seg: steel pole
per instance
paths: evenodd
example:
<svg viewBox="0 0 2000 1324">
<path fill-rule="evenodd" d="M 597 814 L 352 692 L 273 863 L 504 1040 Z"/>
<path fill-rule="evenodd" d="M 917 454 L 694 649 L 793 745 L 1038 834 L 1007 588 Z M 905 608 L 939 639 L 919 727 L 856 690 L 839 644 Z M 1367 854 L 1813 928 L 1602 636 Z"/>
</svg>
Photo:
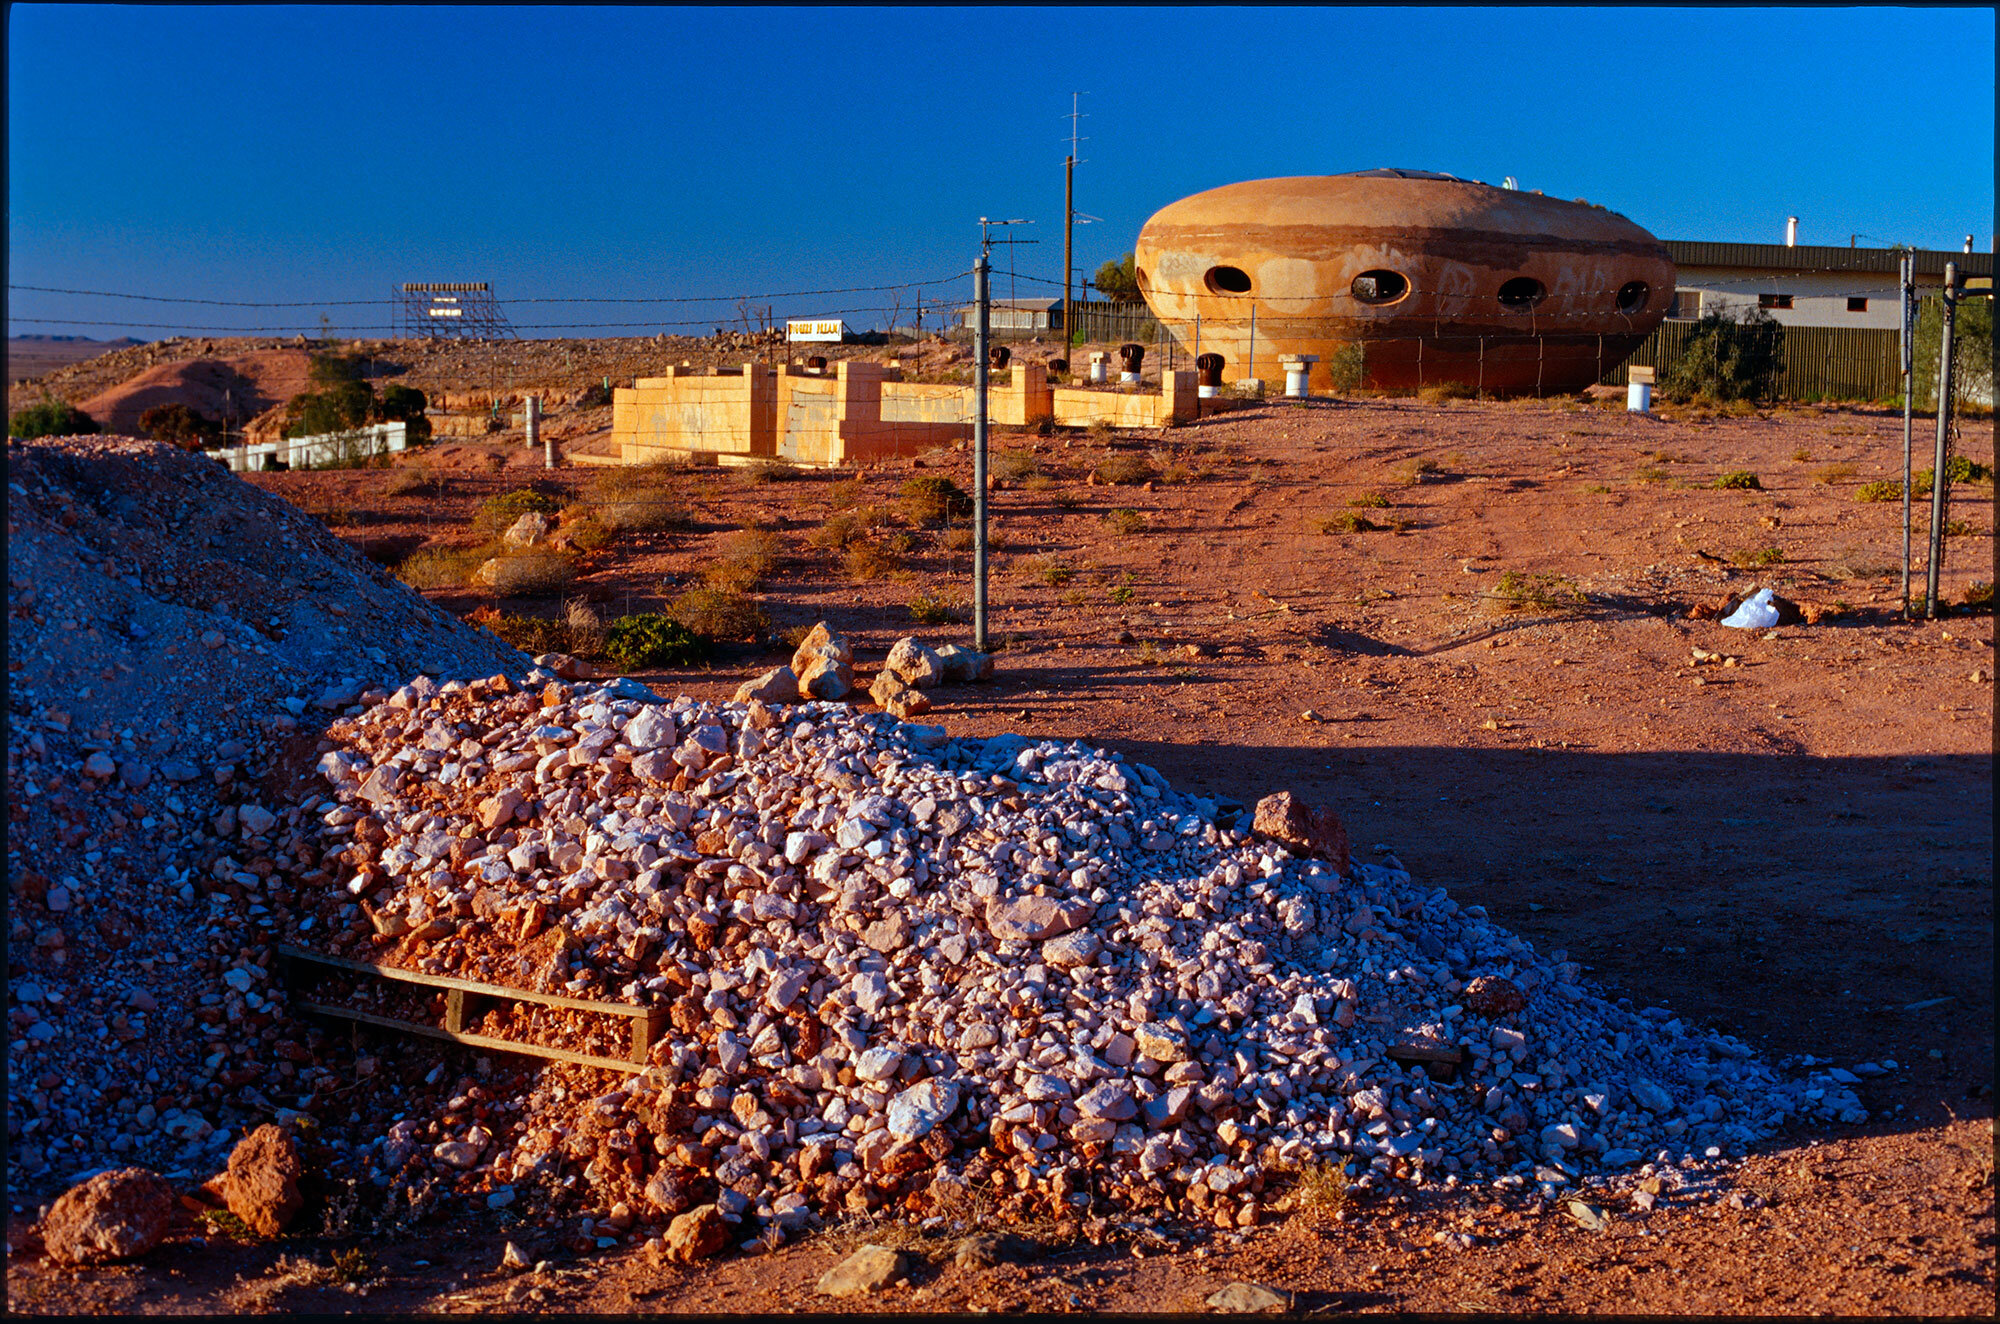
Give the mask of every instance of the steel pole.
<svg viewBox="0 0 2000 1324">
<path fill-rule="evenodd" d="M 1900 263 L 1900 362 L 1903 382 L 1902 559 L 1902 609 L 1906 620 L 1910 615 L 1911 557 L 1911 501 L 1913 414 L 1913 256 L 1905 254 Z"/>
<path fill-rule="evenodd" d="M 990 264 L 984 251 L 975 262 L 974 431 L 974 648 L 981 653 L 989 651 L 987 585 L 988 559 L 987 524 L 988 466 L 988 432 Z"/>
<path fill-rule="evenodd" d="M 1935 619 L 1938 614 L 1938 595 L 1944 543 L 1944 518 L 1947 501 L 1947 445 L 1953 399 L 1952 365 L 1957 273 L 1956 263 L 1947 263 L 1945 267 L 1938 379 L 1938 397 L 1929 546 L 1926 575 L 1926 618 Z"/>
</svg>

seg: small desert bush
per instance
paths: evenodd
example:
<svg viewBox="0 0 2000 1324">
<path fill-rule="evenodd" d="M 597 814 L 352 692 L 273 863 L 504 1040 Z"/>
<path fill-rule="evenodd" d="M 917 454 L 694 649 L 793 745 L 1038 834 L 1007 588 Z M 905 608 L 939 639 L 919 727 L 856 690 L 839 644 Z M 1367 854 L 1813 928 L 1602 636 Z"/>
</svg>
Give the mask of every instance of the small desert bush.
<svg viewBox="0 0 2000 1324">
<path fill-rule="evenodd" d="M 1095 474 L 1099 482 L 1110 485 L 1141 485 L 1157 478 L 1157 471 L 1147 457 L 1132 452 L 1109 456 L 1096 467 Z"/>
<path fill-rule="evenodd" d="M 687 527 L 690 521 L 682 502 L 664 488 L 637 490 L 605 501 L 596 508 L 597 519 L 605 529 L 615 532 L 658 532 Z"/>
<path fill-rule="evenodd" d="M 1785 559 L 1781 549 L 1773 545 L 1768 545 L 1760 548 L 1744 550 L 1735 554 L 1734 558 L 1735 563 L 1746 568 L 1770 566 L 1783 563 Z"/>
<path fill-rule="evenodd" d="M 534 548 L 506 552 L 497 557 L 493 566 L 491 589 L 496 595 L 506 597 L 539 597 L 556 595 L 569 588 L 575 577 L 575 564 L 571 558 L 558 553 Z"/>
<path fill-rule="evenodd" d="M 883 523 L 882 511 L 874 507 L 867 506 L 854 509 L 837 511 L 806 536 L 809 546 L 823 550 L 842 550 L 868 536 Z"/>
<path fill-rule="evenodd" d="M 1496 586 L 1495 597 L 1511 610 L 1534 608 L 1546 609 L 1582 605 L 1585 596 L 1570 581 L 1560 576 L 1506 571 Z"/>
<path fill-rule="evenodd" d="M 738 467 L 735 472 L 739 480 L 746 484 L 754 486 L 778 482 L 790 481 L 802 476 L 802 471 L 787 461 L 772 459 L 766 459 Z"/>
<path fill-rule="evenodd" d="M 1828 485 L 1854 477 L 1857 471 L 1853 464 L 1841 463 L 1826 466 L 1814 472 L 1812 476 L 1815 482 Z"/>
<path fill-rule="evenodd" d="M 1428 457 L 1416 457 L 1404 463 L 1399 470 L 1405 485 L 1416 485 L 1422 483 L 1427 476 L 1442 473 L 1442 467 L 1437 461 Z"/>
<path fill-rule="evenodd" d="M 704 580 L 711 587 L 747 592 L 775 570 L 779 563 L 779 544 L 775 535 L 759 529 L 744 529 L 727 535 L 721 540 L 716 558 L 704 570 Z"/>
<path fill-rule="evenodd" d="M 1455 400 L 1475 398 L 1476 392 L 1473 387 L 1461 382 L 1454 381 L 1423 386 L 1418 392 L 1418 398 L 1428 403 L 1440 403 Z M 1574 404 L 1570 404 L 1569 408 L 1575 408 Z M 1563 407 L 1559 401 L 1557 407 Z"/>
<path fill-rule="evenodd" d="M 1054 492 L 1051 497 L 1052 503 L 1060 509 L 1067 511 L 1077 510 L 1083 503 L 1083 498 L 1081 493 L 1073 489 L 1062 489 Z"/>
<path fill-rule="evenodd" d="M 964 605 L 962 599 L 942 591 L 927 587 L 920 589 L 910 597 L 906 606 L 913 622 L 921 625 L 936 626 L 958 623 L 964 619 Z"/>
<path fill-rule="evenodd" d="M 1968 586 L 1963 598 L 1963 604 L 1970 609 L 1991 612 L 1993 603 L 1993 586 L 1991 582 L 1977 581 Z"/>
<path fill-rule="evenodd" d="M 832 485 L 829 493 L 832 505 L 837 511 L 858 505 L 866 496 L 866 484 L 860 477 L 851 477 L 836 481 Z"/>
<path fill-rule="evenodd" d="M 1379 524 L 1356 512 L 1348 511 L 1316 521 L 1319 531 L 1324 534 L 1351 534 L 1385 530 L 1388 526 Z"/>
<path fill-rule="evenodd" d="M 1871 503 L 1893 502 L 1901 499 L 1903 489 L 1900 482 L 1892 480 L 1883 480 L 1863 484 L 1856 490 L 1855 499 L 1860 502 Z"/>
<path fill-rule="evenodd" d="M 685 459 L 669 458 L 638 465 L 605 466 L 593 469 L 589 487 L 592 500 L 607 501 L 639 493 L 660 490 L 675 490 L 694 473 L 693 466 Z"/>
<path fill-rule="evenodd" d="M 1337 1162 L 1316 1162 L 1300 1170 L 1296 1187 L 1296 1198 L 1299 1209 L 1328 1214 L 1339 1212 L 1348 1200 L 1350 1182 L 1344 1166 Z"/>
<path fill-rule="evenodd" d="M 849 578 L 865 580 L 882 578 L 901 569 L 912 544 L 908 535 L 902 532 L 857 540 L 848 547 L 842 562 Z"/>
<path fill-rule="evenodd" d="M 571 547 L 579 552 L 588 553 L 600 550 L 610 542 L 611 533 L 591 507 L 578 503 L 572 503 L 564 508 L 561 514 L 560 529 Z"/>
<path fill-rule="evenodd" d="M 1986 531 L 1981 527 L 1968 520 L 1960 519 L 1948 519 L 1945 524 L 1944 531 L 1946 535 L 1951 537 L 1974 536 L 1982 534 Z"/>
<path fill-rule="evenodd" d="M 736 641 L 756 637 L 767 629 L 768 623 L 759 605 L 742 593 L 722 588 L 702 587 L 683 593 L 669 605 L 666 615 L 695 634 L 712 641 Z"/>
<path fill-rule="evenodd" d="M 1008 482 L 1020 482 L 1037 473 L 1039 461 L 1032 451 L 1021 449 L 1002 451 L 993 461 L 993 477 Z"/>
<path fill-rule="evenodd" d="M 1128 536 L 1143 531 L 1147 526 L 1147 517 L 1133 508 L 1117 508 L 1105 514 L 1105 522 L 1113 532 L 1122 536 Z"/>
<path fill-rule="evenodd" d="M 605 634 L 604 654 L 625 671 L 654 667 L 683 667 L 702 661 L 709 652 L 705 639 L 680 620 L 660 613 L 643 613 L 624 616 L 611 623 Z"/>
<path fill-rule="evenodd" d="M 560 505 L 556 499 L 546 494 L 529 489 L 519 489 L 488 498 L 477 510 L 477 522 L 482 529 L 489 532 L 500 532 L 510 527 L 525 514 L 534 513 L 553 515 L 558 513 Z"/>
<path fill-rule="evenodd" d="M 394 470 L 383 483 L 382 492 L 388 496 L 404 496 L 419 495 L 435 497 L 443 495 L 445 487 L 445 479 L 426 463 L 400 467 Z"/>
<path fill-rule="evenodd" d="M 1792 454 L 1791 458 L 1796 462 L 1803 463 L 1812 461 L 1812 453 L 1807 449 L 1802 447 L 1795 450 Z"/>
<path fill-rule="evenodd" d="M 463 589 L 471 575 L 488 556 L 485 548 L 423 547 L 414 552 L 396 568 L 395 575 L 405 584 L 416 589 Z"/>
<path fill-rule="evenodd" d="M 564 620 L 569 632 L 569 646 L 565 651 L 584 657 L 593 657 L 602 655 L 607 642 L 607 629 L 602 616 L 581 598 L 566 601 Z"/>
<path fill-rule="evenodd" d="M 1029 577 L 1037 579 L 1051 587 L 1060 587 L 1075 577 L 1075 570 L 1056 556 L 1045 553 L 1025 559 L 1023 566 L 1024 573 Z"/>
<path fill-rule="evenodd" d="M 1647 484 L 1659 484 L 1666 483 L 1670 476 L 1666 470 L 1656 465 L 1641 465 L 1633 474 L 1634 481 Z"/>
<path fill-rule="evenodd" d="M 1020 485 L 1023 490 L 1034 492 L 1046 491 L 1054 486 L 1055 480 L 1051 475 L 1041 472 L 1035 472 L 1020 480 Z"/>
<path fill-rule="evenodd" d="M 1763 490 L 1761 482 L 1757 474 L 1749 471 L 1731 471 L 1716 478 L 1710 486 L 1717 490 Z"/>
<path fill-rule="evenodd" d="M 487 606 L 468 614 L 467 620 L 484 628 L 511 646 L 531 656 L 553 653 L 574 653 L 571 643 L 571 633 L 565 621 L 517 614 L 506 614 Z"/>
<path fill-rule="evenodd" d="M 1389 508 L 1392 504 L 1383 494 L 1370 492 L 1362 494 L 1350 499 L 1347 504 L 1354 508 Z"/>
<path fill-rule="evenodd" d="M 903 484 L 899 492 L 899 506 L 903 518 L 913 526 L 932 527 L 942 525 L 955 518 L 969 517 L 974 509 L 972 499 L 947 477 L 933 475 L 913 477 Z"/>
</svg>

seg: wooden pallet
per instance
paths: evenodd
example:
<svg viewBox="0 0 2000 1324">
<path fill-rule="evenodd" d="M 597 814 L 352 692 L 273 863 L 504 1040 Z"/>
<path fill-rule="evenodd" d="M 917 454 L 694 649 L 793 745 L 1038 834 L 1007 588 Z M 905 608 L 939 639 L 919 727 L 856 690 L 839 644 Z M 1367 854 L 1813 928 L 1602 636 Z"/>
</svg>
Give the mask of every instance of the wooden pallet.
<svg viewBox="0 0 2000 1324">
<path fill-rule="evenodd" d="M 280 943 L 274 950 L 286 967 L 286 982 L 304 994 L 317 977 L 314 967 L 358 973 L 445 990 L 446 998 L 443 1025 L 428 1025 L 294 996 L 291 1005 L 302 1012 L 344 1019 L 473 1047 L 537 1056 L 625 1073 L 644 1069 L 650 1062 L 650 1051 L 668 1020 L 668 1009 L 579 999 L 340 958 Z M 465 1028 L 470 1012 L 481 999 L 532 1003 L 630 1019 L 631 1043 L 630 1056 L 621 1060 L 468 1032 Z"/>
</svg>

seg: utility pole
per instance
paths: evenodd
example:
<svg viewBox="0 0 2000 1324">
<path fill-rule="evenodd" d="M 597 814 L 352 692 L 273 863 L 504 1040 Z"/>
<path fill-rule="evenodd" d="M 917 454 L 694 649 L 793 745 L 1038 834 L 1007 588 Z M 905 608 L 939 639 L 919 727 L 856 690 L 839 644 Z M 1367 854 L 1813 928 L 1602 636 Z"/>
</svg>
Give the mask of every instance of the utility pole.
<svg viewBox="0 0 2000 1324">
<path fill-rule="evenodd" d="M 1078 123 L 1082 115 L 1079 104 L 1081 93 L 1072 92 L 1070 150 L 1065 159 L 1065 205 L 1063 295 L 1064 358 L 1068 357 L 1073 335 L 1072 267 L 1073 259 L 1073 229 L 1075 218 L 1073 183 L 1074 168 L 1078 161 L 1077 148 L 1082 140 L 1077 133 Z"/>
</svg>

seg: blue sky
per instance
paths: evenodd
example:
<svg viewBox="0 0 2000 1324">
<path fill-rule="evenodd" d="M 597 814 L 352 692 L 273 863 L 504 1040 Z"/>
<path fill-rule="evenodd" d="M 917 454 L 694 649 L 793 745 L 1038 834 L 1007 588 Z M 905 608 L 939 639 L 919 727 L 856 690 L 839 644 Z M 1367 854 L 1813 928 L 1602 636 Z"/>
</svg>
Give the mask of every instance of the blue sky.
<svg viewBox="0 0 2000 1324">
<path fill-rule="evenodd" d="M 1103 221 L 1077 228 L 1077 265 L 1088 271 L 1128 250 L 1147 215 L 1183 195 L 1237 180 L 1395 165 L 1436 170 L 1604 203 L 1664 238 L 1782 242 L 1785 216 L 1800 216 L 1800 243 L 1991 244 L 1994 225 L 1994 13 L 1989 9 L 758 9 L 24 6 L 8 9 L 9 283 L 210 299 L 325 302 L 305 309 L 257 310 L 9 291 L 10 333 L 165 336 L 142 322 L 203 328 L 384 325 L 394 281 L 491 280 L 516 324 L 652 321 L 626 335 L 689 319 L 697 332 L 734 317 L 733 300 L 706 305 L 528 304 L 519 300 L 755 294 L 924 281 L 967 270 L 983 216 L 1033 218 L 1035 246 L 996 250 L 996 268 L 1058 278 L 1069 93 L 1086 92 L 1076 206 Z M 771 299 L 781 317 L 850 309 L 854 327 L 883 326 L 893 295 Z M 927 299 L 962 300 L 969 279 L 929 288 Z"/>
</svg>

